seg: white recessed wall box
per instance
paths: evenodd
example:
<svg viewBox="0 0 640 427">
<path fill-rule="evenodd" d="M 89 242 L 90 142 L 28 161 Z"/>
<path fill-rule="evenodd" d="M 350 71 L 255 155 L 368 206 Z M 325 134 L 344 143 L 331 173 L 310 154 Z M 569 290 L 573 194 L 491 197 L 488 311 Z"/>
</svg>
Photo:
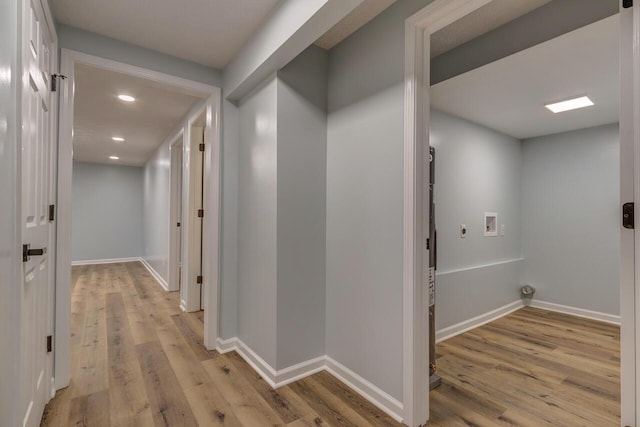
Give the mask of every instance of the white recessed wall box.
<svg viewBox="0 0 640 427">
<path fill-rule="evenodd" d="M 484 220 L 483 224 L 484 228 L 484 236 L 493 237 L 497 236 L 497 213 L 493 212 L 484 212 Z"/>
</svg>

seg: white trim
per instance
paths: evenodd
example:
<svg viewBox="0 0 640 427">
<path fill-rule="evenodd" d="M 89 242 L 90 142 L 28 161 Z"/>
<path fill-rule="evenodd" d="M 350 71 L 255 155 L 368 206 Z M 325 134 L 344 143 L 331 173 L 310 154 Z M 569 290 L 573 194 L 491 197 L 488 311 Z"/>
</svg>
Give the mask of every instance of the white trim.
<svg viewBox="0 0 640 427">
<path fill-rule="evenodd" d="M 403 422 L 403 407 L 402 403 L 362 377 L 328 356 L 326 358 L 326 370 L 364 398 L 399 422 Z"/>
<path fill-rule="evenodd" d="M 168 285 L 164 278 L 143 258 L 138 259 L 143 265 L 155 279 L 162 287 L 165 291 L 168 291 Z"/>
<path fill-rule="evenodd" d="M 169 141 L 170 175 L 170 215 L 168 235 L 169 235 L 169 254 L 168 277 L 169 291 L 180 291 L 179 285 L 181 277 L 179 275 L 181 259 L 182 243 L 182 233 L 177 226 L 177 222 L 183 222 L 182 216 L 183 212 L 182 207 L 183 203 L 182 192 L 182 176 L 183 164 L 182 160 L 184 153 L 184 126 L 181 126 L 179 130 Z M 179 159 L 177 157 L 176 151 L 178 147 L 181 149 Z M 177 164 L 178 159 L 181 162 Z"/>
<path fill-rule="evenodd" d="M 425 240 L 424 219 L 429 213 L 429 207 L 424 194 L 427 190 L 422 184 L 422 177 L 429 173 L 428 151 L 429 119 L 430 35 L 485 5 L 492 0 L 436 0 L 407 19 L 405 25 L 405 96 L 404 119 L 404 162 L 403 271 L 403 402 L 404 422 L 411 427 L 425 424 L 429 417 L 428 367 L 426 363 L 428 353 L 429 325 L 423 287 L 429 282 L 423 278 L 423 260 L 428 259 L 428 250 L 423 249 Z"/>
<path fill-rule="evenodd" d="M 297 381 L 322 371 L 328 372 L 348 387 L 397 421 L 402 422 L 403 407 L 402 403 L 381 389 L 343 365 L 326 355 L 320 356 L 282 369 L 276 370 L 240 339 L 236 337 L 225 340 L 218 338 L 216 350 L 222 354 L 236 351 L 272 388 L 276 389 Z"/>
<path fill-rule="evenodd" d="M 514 312 L 524 307 L 524 306 L 521 300 L 517 300 L 498 308 L 483 314 L 442 329 L 436 332 L 436 342 L 438 343 L 444 341 L 453 337 L 491 322 Z"/>
<path fill-rule="evenodd" d="M 130 257 L 126 258 L 121 258 L 103 259 L 85 260 L 81 260 L 73 261 L 71 265 L 73 266 L 92 265 L 107 264 L 120 263 L 135 262 L 142 261 L 142 257 Z"/>
<path fill-rule="evenodd" d="M 603 322 L 618 325 L 620 325 L 620 316 L 574 307 L 543 301 L 533 299 L 528 306 L 532 307 L 579 317 Z"/>
<path fill-rule="evenodd" d="M 439 272 L 436 271 L 436 277 L 444 276 L 445 275 L 458 273 L 487 268 L 513 263 L 520 262 L 524 261 L 524 258 L 515 258 L 513 259 L 478 265 L 456 269 L 446 270 Z"/>
<path fill-rule="evenodd" d="M 72 138 L 74 102 L 74 69 L 76 62 L 142 78 L 159 83 L 173 86 L 183 93 L 205 98 L 206 108 L 220 112 L 221 92 L 220 88 L 155 71 L 67 49 L 61 49 L 61 72 L 68 77 L 60 86 L 60 118 L 58 151 L 57 218 L 56 307 L 56 317 L 54 333 L 55 350 L 54 354 L 55 366 L 54 376 L 57 390 L 70 384 L 70 343 L 71 259 L 71 242 Z M 218 277 L 204 278 L 209 289 L 204 304 L 207 313 L 205 317 L 205 343 L 216 343 L 218 304 Z M 212 141 L 219 142 L 221 125 L 218 114 L 212 122 L 211 134 Z M 205 259 L 205 265 L 213 261 L 215 265 L 210 274 L 219 274 L 218 264 L 219 260 Z M 215 182 L 219 184 L 220 167 L 211 173 Z M 212 236 L 217 241 L 205 243 L 219 248 L 218 234 Z M 212 249 L 207 256 L 217 256 L 219 252 Z M 183 299 L 180 306 L 184 310 L 187 306 Z"/>
</svg>

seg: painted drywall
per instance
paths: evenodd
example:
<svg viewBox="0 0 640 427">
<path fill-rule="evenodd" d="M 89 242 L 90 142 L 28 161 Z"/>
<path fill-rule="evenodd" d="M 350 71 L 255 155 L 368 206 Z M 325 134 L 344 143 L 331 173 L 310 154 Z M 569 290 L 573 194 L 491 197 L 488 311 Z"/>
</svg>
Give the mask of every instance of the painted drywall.
<svg viewBox="0 0 640 427">
<path fill-rule="evenodd" d="M 202 65 L 144 48 L 101 35 L 65 25 L 58 24 L 59 48 L 65 48 L 144 68 L 195 81 L 220 87 L 222 83 L 222 76 L 221 71 Z"/>
<path fill-rule="evenodd" d="M 429 1 L 403 0 L 396 3 L 330 51 L 328 94 L 327 165 L 327 196 L 326 347 L 328 355 L 397 399 L 402 401 L 402 288 L 403 190 L 404 51 L 405 19 L 425 6 Z"/>
<path fill-rule="evenodd" d="M 0 335 L 6 341 L 0 348 L 0 410 L 3 425 L 11 426 L 20 424 L 22 420 L 18 421 L 17 402 L 20 366 L 19 354 L 20 342 L 20 281 L 18 277 L 18 268 L 21 264 L 18 258 L 19 248 L 18 220 L 16 216 L 18 200 L 17 190 L 20 186 L 17 165 L 20 129 L 18 124 L 22 121 L 19 115 L 18 90 L 21 73 L 18 70 L 17 60 L 19 51 L 18 36 L 18 5 L 23 3 L 14 0 L 0 2 L 0 201 L 0 277 Z"/>
<path fill-rule="evenodd" d="M 223 98 L 222 118 L 221 165 L 221 234 L 220 293 L 220 314 L 219 335 L 222 340 L 237 337 L 238 303 L 237 291 L 238 283 L 238 174 L 239 128 L 239 115 L 238 108 Z"/>
<path fill-rule="evenodd" d="M 142 256 L 142 201 L 143 191 L 142 168 L 135 167 L 74 162 L 72 184 L 72 261 L 96 260 L 138 257 Z"/>
<path fill-rule="evenodd" d="M 277 241 L 277 82 L 274 75 L 239 103 L 238 202 L 238 337 L 271 366 L 276 367 L 276 339 L 277 259 L 276 255 Z"/>
<path fill-rule="evenodd" d="M 522 183 L 523 203 L 523 254 L 525 258 L 525 280 L 537 288 L 535 299 L 615 315 L 619 314 L 620 207 L 619 188 L 619 133 L 617 123 L 588 129 L 523 140 L 523 179 Z"/>
<path fill-rule="evenodd" d="M 435 84 L 515 53 L 613 15 L 619 13 L 619 0 L 554 0 L 520 17 L 474 39 L 433 59 L 431 63 L 431 84 Z"/>
<path fill-rule="evenodd" d="M 143 223 L 142 256 L 149 265 L 167 282 L 169 281 L 169 247 L 171 180 L 171 155 L 170 148 L 171 140 L 165 140 L 143 167 Z"/>
<path fill-rule="evenodd" d="M 325 325 L 326 177 L 326 145 L 327 137 L 326 106 L 328 53 L 312 45 L 277 74 L 277 294 L 277 370 L 325 355 Z"/>
<path fill-rule="evenodd" d="M 451 115 L 431 109 L 430 141 L 435 150 L 435 212 L 437 228 L 437 285 L 436 330 L 441 329 L 493 310 L 518 299 L 521 282 L 521 181 L 522 153 L 520 140 Z M 483 228 L 484 212 L 496 212 L 498 216 L 498 237 L 485 237 Z M 467 232 L 465 239 L 460 237 L 461 224 L 466 224 Z M 500 234 L 502 224 L 505 228 L 504 236 Z"/>
</svg>

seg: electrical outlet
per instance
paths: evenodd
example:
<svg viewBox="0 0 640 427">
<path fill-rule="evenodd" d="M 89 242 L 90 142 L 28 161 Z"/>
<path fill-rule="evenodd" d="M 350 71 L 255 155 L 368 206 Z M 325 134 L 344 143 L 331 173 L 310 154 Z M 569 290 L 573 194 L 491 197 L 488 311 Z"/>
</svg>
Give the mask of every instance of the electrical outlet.
<svg viewBox="0 0 640 427">
<path fill-rule="evenodd" d="M 505 224 L 501 224 L 500 229 L 500 235 L 503 236 L 505 235 Z"/>
<path fill-rule="evenodd" d="M 467 234 L 468 230 L 467 231 L 467 226 L 465 224 L 461 224 L 460 227 L 460 238 L 465 238 Z"/>
</svg>

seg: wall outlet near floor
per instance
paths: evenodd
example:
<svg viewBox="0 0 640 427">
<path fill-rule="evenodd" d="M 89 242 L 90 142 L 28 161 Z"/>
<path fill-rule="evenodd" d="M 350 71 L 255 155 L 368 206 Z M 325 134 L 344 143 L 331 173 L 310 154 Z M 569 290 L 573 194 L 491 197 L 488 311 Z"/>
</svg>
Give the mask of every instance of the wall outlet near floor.
<svg viewBox="0 0 640 427">
<path fill-rule="evenodd" d="M 505 235 L 505 224 L 501 224 L 500 229 L 500 235 L 503 236 Z"/>
<path fill-rule="evenodd" d="M 467 234 L 468 230 L 467 231 L 467 226 L 465 224 L 461 224 L 460 227 L 460 238 L 465 238 Z"/>
</svg>

